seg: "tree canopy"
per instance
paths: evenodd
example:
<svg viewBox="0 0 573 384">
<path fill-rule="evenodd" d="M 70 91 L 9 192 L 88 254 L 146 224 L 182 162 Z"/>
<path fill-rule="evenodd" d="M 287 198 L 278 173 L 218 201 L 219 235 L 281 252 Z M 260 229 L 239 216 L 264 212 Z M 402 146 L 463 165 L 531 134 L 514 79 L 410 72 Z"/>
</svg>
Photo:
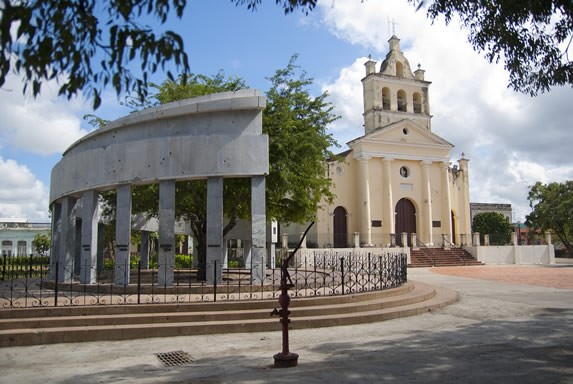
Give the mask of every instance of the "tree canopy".
<svg viewBox="0 0 573 384">
<path fill-rule="evenodd" d="M 472 222 L 472 232 L 480 232 L 480 237 L 483 241 L 483 236 L 487 234 L 490 236 L 490 244 L 495 245 L 505 245 L 509 243 L 511 239 L 511 234 L 512 230 L 511 225 L 505 216 L 498 212 L 482 212 L 484 213 L 479 213 L 474 216 Z"/>
<path fill-rule="evenodd" d="M 483 53 L 489 62 L 497 62 L 502 61 L 509 74 L 509 87 L 517 91 L 534 96 L 541 92 L 549 91 L 554 86 L 568 85 L 573 86 L 573 63 L 569 54 L 573 37 L 573 2 L 569 0 L 493 0 L 489 1 L 475 0 L 408 0 L 420 9 L 426 7 L 428 16 L 432 21 L 444 16 L 447 24 L 457 16 L 468 33 L 468 40 L 476 51 Z"/>
<path fill-rule="evenodd" d="M 59 94 L 69 98 L 81 92 L 92 99 L 94 110 L 100 105 L 103 89 L 110 84 L 118 95 L 133 92 L 141 102 L 147 97 L 149 75 L 166 68 L 167 64 L 174 63 L 180 72 L 189 72 L 189 64 L 182 37 L 171 30 L 159 31 L 140 21 L 154 19 L 164 26 L 183 16 L 187 0 L 5 0 L 0 3 L 0 88 L 4 85 L 10 72 L 23 75 L 23 92 L 29 91 L 36 97 L 41 91 L 42 83 L 56 78 L 59 83 Z M 554 86 L 573 84 L 573 64 L 568 54 L 573 37 L 573 3 L 569 0 L 495 0 L 491 1 L 469 0 L 406 0 L 420 9 L 425 8 L 432 21 L 443 16 L 448 23 L 457 15 L 467 30 L 470 43 L 491 62 L 502 60 L 510 76 L 509 85 L 515 90 L 533 95 L 549 90 Z M 275 4 L 283 9 L 286 14 L 300 11 L 307 14 L 315 9 L 319 0 L 275 0 Z M 255 11 L 264 0 L 230 0 L 234 4 Z M 167 76 L 173 80 L 168 70 Z"/>
<path fill-rule="evenodd" d="M 564 245 L 570 255 L 572 255 L 573 233 L 573 181 L 566 181 L 562 183 L 555 182 L 546 184 L 538 182 L 530 188 L 528 199 L 532 212 L 526 216 L 526 224 L 531 228 L 538 229 L 542 231 L 552 231 Z"/>
</svg>

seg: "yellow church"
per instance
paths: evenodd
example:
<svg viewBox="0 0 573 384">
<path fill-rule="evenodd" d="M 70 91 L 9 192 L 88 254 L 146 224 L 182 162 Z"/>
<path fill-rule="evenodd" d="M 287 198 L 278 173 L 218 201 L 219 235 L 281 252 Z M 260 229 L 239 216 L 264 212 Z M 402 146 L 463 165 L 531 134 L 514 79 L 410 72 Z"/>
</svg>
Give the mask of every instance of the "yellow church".
<svg viewBox="0 0 573 384">
<path fill-rule="evenodd" d="M 410 246 L 447 246 L 453 244 L 459 245 L 471 243 L 471 225 L 469 191 L 468 159 L 463 156 L 452 167 L 450 155 L 453 145 L 432 132 L 429 91 L 430 82 L 424 79 L 424 71 L 419 66 L 413 73 L 408 61 L 400 49 L 400 39 L 393 35 L 389 41 L 389 51 L 378 69 L 376 62 L 369 59 L 365 64 L 365 76 L 362 80 L 364 104 L 364 135 L 347 143 L 349 149 L 328 163 L 328 172 L 333 183 L 333 191 L 336 196 L 333 204 L 324 205 L 317 215 L 315 234 L 318 247 L 378 247 L 403 246 L 405 242 Z"/>
</svg>

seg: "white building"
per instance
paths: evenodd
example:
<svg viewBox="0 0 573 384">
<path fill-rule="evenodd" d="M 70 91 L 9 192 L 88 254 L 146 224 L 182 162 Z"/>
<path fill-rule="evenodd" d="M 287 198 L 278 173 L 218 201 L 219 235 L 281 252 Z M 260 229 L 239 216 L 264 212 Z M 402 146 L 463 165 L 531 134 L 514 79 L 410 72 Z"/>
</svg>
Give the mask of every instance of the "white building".
<svg viewBox="0 0 573 384">
<path fill-rule="evenodd" d="M 2 256 L 12 257 L 13 256 L 28 256 L 31 254 L 37 255 L 33 245 L 33 241 L 36 235 L 41 234 L 50 235 L 50 223 L 30 223 L 27 219 L 15 218 L 0 218 L 0 240 Z"/>
</svg>

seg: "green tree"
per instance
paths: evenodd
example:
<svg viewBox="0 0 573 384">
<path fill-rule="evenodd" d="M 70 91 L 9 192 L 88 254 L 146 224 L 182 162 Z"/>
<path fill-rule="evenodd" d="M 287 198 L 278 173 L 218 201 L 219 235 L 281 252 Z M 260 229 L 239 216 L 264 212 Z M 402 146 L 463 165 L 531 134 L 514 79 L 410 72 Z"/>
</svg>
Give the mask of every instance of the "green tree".
<svg viewBox="0 0 573 384">
<path fill-rule="evenodd" d="M 100 105 L 103 88 L 110 84 L 118 94 L 135 91 L 139 100 L 145 100 L 147 94 L 148 76 L 172 61 L 186 73 L 190 67 L 181 36 L 169 30 L 159 33 L 139 22 L 149 16 L 158 20 L 162 26 L 171 24 L 173 17 L 182 18 L 187 0 L 5 0 L 0 3 L 0 88 L 4 85 L 10 71 L 24 76 L 24 93 L 29 87 L 34 96 L 39 95 L 43 82 L 61 76 L 59 94 L 69 98 L 81 91 L 93 100 L 94 110 Z M 533 95 L 549 90 L 552 86 L 573 84 L 573 65 L 568 54 L 573 37 L 573 3 L 569 0 L 491 0 L 407 0 L 419 9 L 427 6 L 428 16 L 433 20 L 443 16 L 448 23 L 457 15 L 467 30 L 470 43 L 491 62 L 503 60 L 510 75 L 510 85 L 513 89 Z M 306 14 L 315 9 L 318 0 L 274 0 L 288 14 L 299 10 Z M 244 6 L 254 11 L 264 0 L 230 0 L 237 6 Z M 134 61 L 139 65 L 140 75 L 136 76 L 131 68 Z"/>
<path fill-rule="evenodd" d="M 170 30 L 156 31 L 141 20 L 152 19 L 159 22 L 161 26 L 170 25 L 174 16 L 180 19 L 183 15 L 188 0 L 2 0 L 0 6 L 0 88 L 4 85 L 7 75 L 11 72 L 22 75 L 24 80 L 23 91 L 30 89 L 34 97 L 40 93 L 42 84 L 46 81 L 58 78 L 60 83 L 59 94 L 70 98 L 81 91 L 93 100 L 93 108 L 97 109 L 101 102 L 101 95 L 104 87 L 110 84 L 119 95 L 124 92 L 135 92 L 138 99 L 144 101 L 147 95 L 148 76 L 165 67 L 169 63 L 173 63 L 185 73 L 189 70 L 188 59 L 181 36 Z M 282 6 L 287 14 L 299 8 L 307 11 L 313 9 L 317 1 L 299 0 L 276 0 L 276 4 Z M 230 0 L 237 5 L 245 5 L 250 9 L 255 9 L 259 1 Z M 134 73 L 132 61 L 141 74 Z"/>
<path fill-rule="evenodd" d="M 488 1 L 476 0 L 408 0 L 419 8 L 427 7 L 427 16 L 434 21 L 443 16 L 447 24 L 457 16 L 468 33 L 468 40 L 476 51 L 483 53 L 489 62 L 498 62 L 503 59 L 505 69 L 509 72 L 509 88 L 534 96 L 541 92 L 549 91 L 554 86 L 573 85 L 573 63 L 568 53 L 573 39 L 573 2 L 569 0 L 492 0 Z"/>
<path fill-rule="evenodd" d="M 526 216 L 526 224 L 531 228 L 543 231 L 552 231 L 564 245 L 570 255 L 572 254 L 573 232 L 573 181 L 566 181 L 562 183 L 555 182 L 546 184 L 538 182 L 530 188 L 528 199 L 532 212 Z"/>
<path fill-rule="evenodd" d="M 267 218 L 287 222 L 301 223 L 315 218 L 320 201 L 332 201 L 333 196 L 330 190 L 331 182 L 325 170 L 325 160 L 333 156 L 329 148 L 338 145 L 325 128 L 338 117 L 333 112 L 333 106 L 327 99 L 327 92 L 315 97 L 311 96 L 309 88 L 314 83 L 296 64 L 296 56 L 292 56 L 286 68 L 279 70 L 270 78 L 271 88 L 266 92 L 267 106 L 263 113 L 263 132 L 269 136 L 269 174 L 266 182 Z M 176 216 L 189 222 L 196 242 L 196 255 L 201 268 L 200 277 L 204 278 L 206 255 L 206 207 L 207 185 L 206 179 L 176 183 Z M 223 72 L 211 77 L 200 75 L 182 75 L 175 81 L 169 80 L 161 85 L 154 85 L 157 91 L 151 104 L 164 103 L 215 92 L 232 91 L 247 87 L 242 79 L 233 77 L 225 78 Z M 224 179 L 224 211 L 227 222 L 222 233 L 227 234 L 237 223 L 239 219 L 250 219 L 250 179 Z M 158 184 L 133 187 L 132 210 L 154 216 L 158 215 Z M 113 215 L 115 195 L 109 192 L 105 194 L 110 210 L 108 214 Z"/>
<path fill-rule="evenodd" d="M 34 238 L 32 243 L 34 248 L 39 255 L 42 256 L 47 256 L 49 251 L 51 247 L 51 240 L 50 235 L 46 234 L 38 233 Z"/>
<path fill-rule="evenodd" d="M 472 221 L 472 232 L 479 232 L 483 242 L 483 237 L 486 233 L 490 235 L 490 243 L 493 245 L 505 245 L 510 242 L 512 229 L 511 225 L 505 216 L 497 212 L 484 212 L 475 215 Z"/>
</svg>

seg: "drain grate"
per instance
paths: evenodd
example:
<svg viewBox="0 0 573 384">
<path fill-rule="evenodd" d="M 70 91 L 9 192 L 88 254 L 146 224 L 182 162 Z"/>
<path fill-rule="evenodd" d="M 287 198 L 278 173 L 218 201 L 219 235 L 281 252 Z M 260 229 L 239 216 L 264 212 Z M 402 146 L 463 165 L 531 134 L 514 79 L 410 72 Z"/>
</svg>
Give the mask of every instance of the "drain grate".
<svg viewBox="0 0 573 384">
<path fill-rule="evenodd" d="M 190 355 L 183 351 L 171 351 L 173 352 L 157 353 L 155 354 L 158 358 L 164 365 L 169 367 L 176 366 L 186 365 L 192 363 L 192 359 Z"/>
</svg>

